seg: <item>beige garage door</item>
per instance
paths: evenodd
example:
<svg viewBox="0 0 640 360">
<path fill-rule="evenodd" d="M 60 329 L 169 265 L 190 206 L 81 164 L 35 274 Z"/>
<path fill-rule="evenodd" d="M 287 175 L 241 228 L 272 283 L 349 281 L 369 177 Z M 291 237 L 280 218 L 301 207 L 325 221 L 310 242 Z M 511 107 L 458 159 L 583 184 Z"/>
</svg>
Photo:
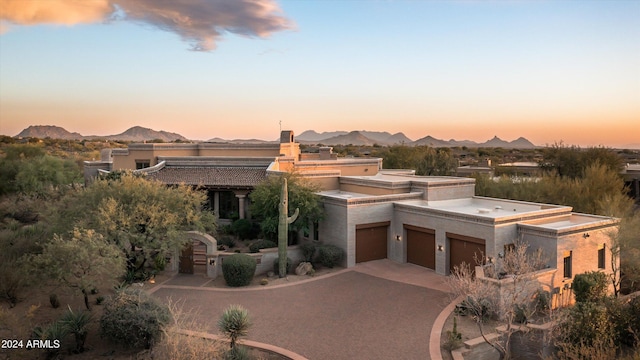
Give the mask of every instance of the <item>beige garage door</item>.
<svg viewBox="0 0 640 360">
<path fill-rule="evenodd" d="M 361 224 L 356 226 L 356 263 L 387 258 L 387 243 L 389 222 L 382 222 L 384 223 Z"/>
<path fill-rule="evenodd" d="M 435 230 L 407 225 L 405 225 L 407 245 L 407 262 L 415 264 L 435 270 Z"/>
<path fill-rule="evenodd" d="M 485 246 L 485 240 L 483 239 L 465 236 L 456 234 L 446 233 L 446 235 L 449 240 L 450 264 L 450 271 L 453 271 L 455 266 L 460 266 L 463 262 L 470 266 L 471 266 L 472 271 L 476 265 L 476 257 L 479 259 L 486 255 Z"/>
</svg>

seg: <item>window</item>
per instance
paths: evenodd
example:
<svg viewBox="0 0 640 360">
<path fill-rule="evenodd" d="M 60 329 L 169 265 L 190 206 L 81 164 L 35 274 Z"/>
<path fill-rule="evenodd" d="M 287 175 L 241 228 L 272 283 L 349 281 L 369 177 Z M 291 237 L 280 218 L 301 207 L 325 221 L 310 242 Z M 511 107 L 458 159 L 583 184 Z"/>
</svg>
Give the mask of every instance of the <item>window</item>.
<svg viewBox="0 0 640 360">
<path fill-rule="evenodd" d="M 598 250 L 598 268 L 601 269 L 605 269 L 605 245 L 603 244 Z"/>
<path fill-rule="evenodd" d="M 136 170 L 142 169 L 150 167 L 150 160 L 146 159 L 147 160 L 135 160 L 136 166 Z"/>
<path fill-rule="evenodd" d="M 564 278 L 572 278 L 572 251 L 566 251 L 564 257 L 563 261 L 564 267 Z"/>
</svg>

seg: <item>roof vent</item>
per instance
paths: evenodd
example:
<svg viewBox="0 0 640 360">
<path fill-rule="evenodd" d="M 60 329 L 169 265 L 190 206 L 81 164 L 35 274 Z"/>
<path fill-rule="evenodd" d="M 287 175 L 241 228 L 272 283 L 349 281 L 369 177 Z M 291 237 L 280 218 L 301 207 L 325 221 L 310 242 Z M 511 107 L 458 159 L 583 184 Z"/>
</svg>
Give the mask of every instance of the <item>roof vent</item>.
<svg viewBox="0 0 640 360">
<path fill-rule="evenodd" d="M 502 206 L 495 206 L 494 209 L 494 211 L 497 211 L 502 210 Z"/>
<path fill-rule="evenodd" d="M 478 208 L 478 213 L 482 214 L 486 214 L 491 212 L 491 210 L 486 208 Z"/>
</svg>

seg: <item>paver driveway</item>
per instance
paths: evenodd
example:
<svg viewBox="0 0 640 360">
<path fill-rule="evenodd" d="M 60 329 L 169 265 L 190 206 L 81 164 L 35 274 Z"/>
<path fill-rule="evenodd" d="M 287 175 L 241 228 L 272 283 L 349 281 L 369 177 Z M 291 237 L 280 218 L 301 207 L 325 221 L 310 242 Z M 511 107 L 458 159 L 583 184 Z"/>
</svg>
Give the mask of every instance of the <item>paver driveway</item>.
<svg viewBox="0 0 640 360">
<path fill-rule="evenodd" d="M 249 310 L 253 322 L 248 339 L 288 349 L 312 360 L 331 359 L 429 359 L 429 337 L 432 325 L 437 316 L 450 300 L 449 295 L 443 291 L 386 279 L 366 274 L 366 268 L 358 272 L 358 266 L 353 270 L 308 282 L 274 289 L 262 288 L 253 290 L 223 291 L 207 288 L 178 288 L 160 287 L 153 294 L 158 297 L 184 301 L 185 309 L 195 308 L 202 316 L 202 321 L 211 333 L 217 333 L 216 322 L 223 310 L 230 304 L 240 304 Z M 389 278 L 402 279 L 402 273 L 393 273 Z"/>
</svg>

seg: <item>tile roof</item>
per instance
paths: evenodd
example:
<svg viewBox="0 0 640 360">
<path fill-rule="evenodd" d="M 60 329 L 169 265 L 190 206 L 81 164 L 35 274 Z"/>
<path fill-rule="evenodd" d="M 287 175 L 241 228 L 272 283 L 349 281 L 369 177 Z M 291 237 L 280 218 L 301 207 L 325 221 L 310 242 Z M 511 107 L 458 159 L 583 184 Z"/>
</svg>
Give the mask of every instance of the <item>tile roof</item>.
<svg viewBox="0 0 640 360">
<path fill-rule="evenodd" d="M 266 178 L 266 168 L 232 167 L 180 167 L 166 166 L 157 171 L 147 173 L 148 178 L 158 180 L 168 184 L 205 185 L 215 187 L 253 187 Z"/>
</svg>

